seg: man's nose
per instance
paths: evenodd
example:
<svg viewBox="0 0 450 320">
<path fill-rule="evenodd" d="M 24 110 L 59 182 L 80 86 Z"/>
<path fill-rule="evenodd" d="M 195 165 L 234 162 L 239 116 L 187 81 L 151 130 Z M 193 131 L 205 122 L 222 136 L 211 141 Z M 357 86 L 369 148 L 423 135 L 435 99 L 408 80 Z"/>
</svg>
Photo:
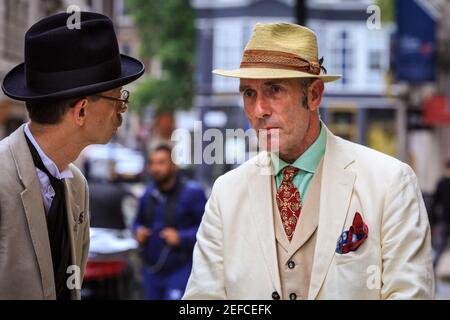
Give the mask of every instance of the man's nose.
<svg viewBox="0 0 450 320">
<path fill-rule="evenodd" d="M 270 104 L 267 98 L 263 95 L 258 95 L 256 99 L 255 106 L 255 113 L 256 117 L 261 118 L 261 119 L 266 118 L 271 115 L 271 109 Z"/>
</svg>

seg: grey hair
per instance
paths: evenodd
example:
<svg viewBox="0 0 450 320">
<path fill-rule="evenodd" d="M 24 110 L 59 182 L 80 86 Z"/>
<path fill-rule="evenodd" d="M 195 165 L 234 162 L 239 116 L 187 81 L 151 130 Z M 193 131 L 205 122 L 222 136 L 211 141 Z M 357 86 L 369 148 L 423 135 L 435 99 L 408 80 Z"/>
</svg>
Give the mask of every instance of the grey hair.
<svg viewBox="0 0 450 320">
<path fill-rule="evenodd" d="M 310 86 L 315 79 L 316 78 L 300 78 L 299 80 L 299 84 L 302 91 L 302 106 L 306 109 L 308 110 L 309 108 L 308 94 L 308 90 Z"/>
</svg>

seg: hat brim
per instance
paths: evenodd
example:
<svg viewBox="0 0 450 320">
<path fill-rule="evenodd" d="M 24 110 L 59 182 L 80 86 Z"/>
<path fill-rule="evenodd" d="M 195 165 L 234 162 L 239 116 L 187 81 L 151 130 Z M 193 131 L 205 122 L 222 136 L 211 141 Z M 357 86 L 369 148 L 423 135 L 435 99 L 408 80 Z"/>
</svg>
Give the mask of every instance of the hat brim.
<svg viewBox="0 0 450 320">
<path fill-rule="evenodd" d="M 270 68 L 241 68 L 234 70 L 229 70 L 217 69 L 213 71 L 214 74 L 229 77 L 249 79 L 272 79 L 295 78 L 318 78 L 325 82 L 332 82 L 337 80 L 341 78 L 341 75 L 313 75 L 309 73 L 293 70 Z"/>
<path fill-rule="evenodd" d="M 66 90 L 48 93 L 32 89 L 27 86 L 25 75 L 25 67 L 24 63 L 21 64 L 12 69 L 5 77 L 2 86 L 3 92 L 9 97 L 17 100 L 26 101 L 36 101 L 41 100 L 46 101 L 50 101 L 73 98 L 90 95 L 120 87 L 130 83 L 142 76 L 145 70 L 143 63 L 138 60 L 126 55 L 121 54 L 121 62 L 122 72 L 117 78 L 107 81 L 73 88 Z"/>
</svg>

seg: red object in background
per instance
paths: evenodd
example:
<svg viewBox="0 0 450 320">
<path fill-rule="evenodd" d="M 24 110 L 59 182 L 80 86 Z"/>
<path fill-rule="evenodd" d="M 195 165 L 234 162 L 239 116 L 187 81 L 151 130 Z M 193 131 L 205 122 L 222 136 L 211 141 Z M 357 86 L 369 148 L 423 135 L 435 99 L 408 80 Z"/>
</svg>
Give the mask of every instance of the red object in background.
<svg viewBox="0 0 450 320">
<path fill-rule="evenodd" d="M 126 260 L 113 260 L 111 261 L 88 261 L 87 264 L 85 273 L 84 280 L 96 280 L 110 278 L 115 277 L 123 273 L 125 269 L 126 265 Z"/>
<path fill-rule="evenodd" d="M 427 125 L 446 124 L 450 124 L 450 110 L 448 98 L 447 96 L 439 95 L 435 95 L 425 100 L 424 105 L 424 121 Z"/>
</svg>

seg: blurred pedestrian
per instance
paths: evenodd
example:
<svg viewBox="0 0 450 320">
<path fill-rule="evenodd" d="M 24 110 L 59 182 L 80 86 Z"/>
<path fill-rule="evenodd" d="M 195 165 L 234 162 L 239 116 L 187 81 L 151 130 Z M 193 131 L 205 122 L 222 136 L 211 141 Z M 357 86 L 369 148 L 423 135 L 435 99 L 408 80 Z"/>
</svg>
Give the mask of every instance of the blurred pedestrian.
<svg viewBox="0 0 450 320">
<path fill-rule="evenodd" d="M 323 57 L 319 59 L 317 38 L 312 30 L 295 24 L 276 23 L 272 24 L 257 24 L 245 49 L 239 70 L 214 70 L 217 75 L 240 78 L 240 90 L 246 115 L 252 127 L 256 130 L 266 149 L 257 156 L 219 178 L 214 184 L 197 237 L 193 259 L 194 263 L 184 299 L 429 299 L 434 296 L 434 287 L 429 224 L 427 214 L 415 174 L 409 166 L 389 156 L 335 136 L 320 119 L 319 109 L 325 88 L 324 83 L 337 80 L 341 76 L 326 74 Z"/>
<path fill-rule="evenodd" d="M 433 197 L 433 201 L 432 214 L 433 218 L 436 222 L 435 225 L 441 227 L 441 229 L 439 233 L 440 237 L 437 248 L 433 264 L 435 268 L 436 268 L 440 258 L 447 247 L 448 241 L 450 234 L 450 159 L 446 165 L 446 171 L 444 176 L 440 180 L 437 185 L 437 187 Z"/>
<path fill-rule="evenodd" d="M 205 192 L 199 183 L 184 178 L 179 174 L 177 166 L 171 158 L 172 150 L 170 146 L 164 145 L 159 145 L 150 152 L 149 159 L 149 172 L 154 180 L 147 187 L 140 201 L 138 211 L 134 225 L 135 237 L 141 245 L 144 264 L 143 271 L 143 283 L 145 298 L 151 300 L 176 300 L 182 298 L 192 265 L 192 253 L 196 238 L 196 233 L 202 217 L 206 201 Z"/>
<path fill-rule="evenodd" d="M 88 189 L 86 181 L 81 173 L 72 163 L 87 145 L 107 143 L 121 124 L 122 114 L 127 108 L 128 92 L 120 90 L 123 86 L 139 78 L 144 72 L 144 65 L 137 60 L 119 53 L 117 40 L 112 22 L 108 17 L 97 13 L 80 12 L 79 28 L 69 29 L 68 25 L 71 15 L 63 13 L 44 18 L 29 29 L 25 36 L 25 62 L 12 69 L 4 78 L 2 89 L 8 97 L 26 102 L 30 122 L 23 125 L 0 143 L 0 299 L 79 299 L 81 287 L 89 246 Z"/>
</svg>

